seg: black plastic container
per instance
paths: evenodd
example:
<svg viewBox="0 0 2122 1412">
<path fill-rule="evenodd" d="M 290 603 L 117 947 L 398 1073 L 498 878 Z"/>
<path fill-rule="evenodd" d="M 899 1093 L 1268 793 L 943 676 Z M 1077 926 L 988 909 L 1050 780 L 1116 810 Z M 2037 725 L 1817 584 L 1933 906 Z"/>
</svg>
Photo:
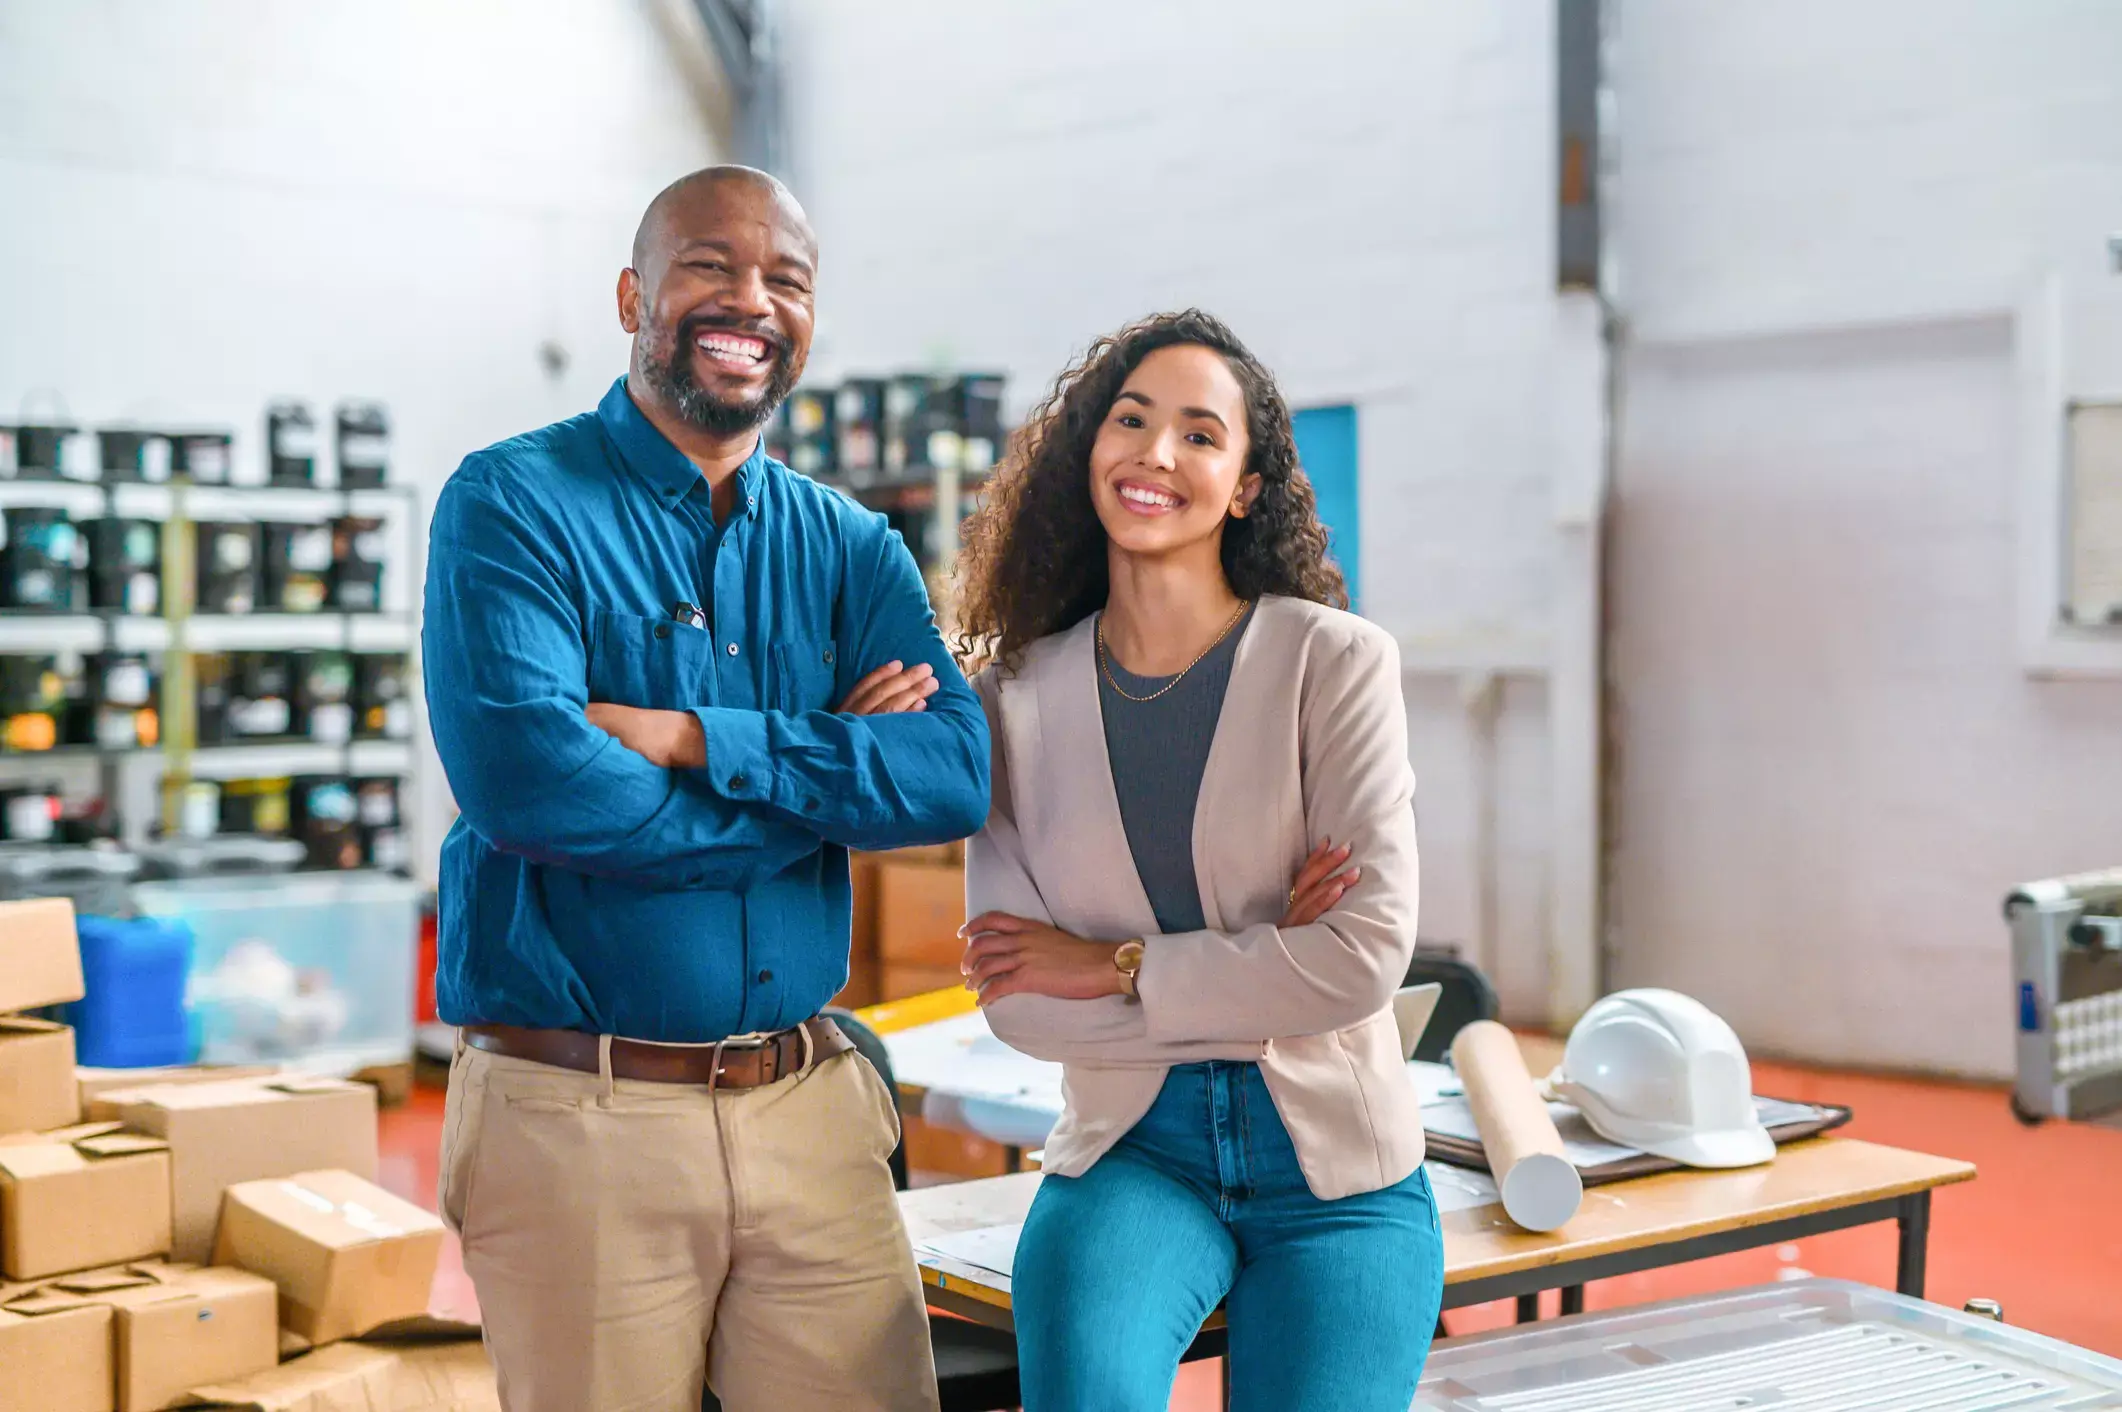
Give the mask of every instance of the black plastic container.
<svg viewBox="0 0 2122 1412">
<path fill-rule="evenodd" d="M 354 659 L 354 683 L 355 731 L 358 738 L 405 740 L 413 736 L 413 718 L 409 658 L 403 654 L 355 654 Z"/>
<path fill-rule="evenodd" d="M 885 382 L 879 378 L 852 378 L 845 381 L 835 395 L 835 429 L 837 440 L 836 472 L 839 478 L 856 487 L 871 484 L 882 475 L 885 410 Z"/>
<path fill-rule="evenodd" d="M 356 709 L 353 703 L 355 676 L 352 657 L 341 651 L 318 650 L 289 653 L 292 683 L 293 725 L 295 732 L 319 743 L 338 745 L 348 743 L 354 736 Z"/>
<path fill-rule="evenodd" d="M 883 426 L 883 473 L 888 479 L 923 472 L 931 466 L 931 437 L 939 430 L 947 431 L 947 411 L 934 379 L 924 374 L 904 374 L 891 377 L 885 387 Z"/>
<path fill-rule="evenodd" d="M 88 544 L 88 602 L 95 609 L 135 615 L 154 615 L 160 611 L 161 522 L 106 518 L 85 522 L 79 527 Z"/>
<path fill-rule="evenodd" d="M 242 615 L 258 610 L 261 594 L 261 527 L 255 522 L 200 523 L 196 527 L 197 609 L 198 613 Z"/>
<path fill-rule="evenodd" d="M 233 435 L 226 432 L 187 432 L 171 436 L 171 469 L 197 485 L 226 485 L 232 481 L 233 455 Z"/>
<path fill-rule="evenodd" d="M 4 510 L 5 544 L 0 550 L 0 605 L 19 609 L 64 612 L 77 611 L 86 601 L 87 546 L 65 509 L 40 506 L 15 506 Z"/>
<path fill-rule="evenodd" d="M 331 522 L 332 575 L 329 601 L 332 607 L 343 612 L 379 612 L 382 606 L 382 588 L 386 547 L 382 520 L 364 517 L 344 517 Z"/>
<path fill-rule="evenodd" d="M 160 742 L 160 724 L 156 698 L 154 664 L 145 654 L 108 652 L 93 654 L 85 660 L 79 692 L 70 700 L 66 736 L 69 743 L 95 746 L 108 750 L 151 748 Z"/>
<path fill-rule="evenodd" d="M 0 655 L 0 750 L 9 753 L 35 753 L 49 750 L 64 742 L 61 731 L 68 706 L 70 680 L 78 674 L 78 664 L 64 662 L 56 655 Z"/>
<path fill-rule="evenodd" d="M 232 655 L 224 730 L 231 740 L 279 739 L 294 736 L 294 676 L 291 653 L 269 651 L 250 651 Z"/>
<path fill-rule="evenodd" d="M 364 860 L 367 866 L 388 871 L 402 871 L 411 864 L 402 822 L 399 780 L 389 777 L 368 777 L 354 780 L 358 823 Z"/>
<path fill-rule="evenodd" d="M 316 483 L 320 443 L 315 419 L 307 405 L 297 401 L 280 401 L 269 405 L 266 416 L 266 461 L 268 482 L 275 485 L 304 486 Z"/>
<path fill-rule="evenodd" d="M 291 832 L 308 851 L 308 867 L 323 869 L 357 869 L 365 862 L 366 852 L 360 819 L 360 808 L 353 781 L 343 776 L 305 776 L 293 780 L 290 792 Z"/>
<path fill-rule="evenodd" d="M 836 396 L 829 390 L 797 389 L 788 400 L 788 453 L 784 460 L 791 469 L 814 478 L 830 480 L 837 476 Z"/>
<path fill-rule="evenodd" d="M 959 469 L 971 473 L 983 473 L 993 468 L 1005 450 L 1006 435 L 1002 419 L 1002 400 L 1006 379 L 996 374 L 963 374 L 951 380 L 945 394 L 948 411 L 959 437 Z"/>
<path fill-rule="evenodd" d="M 789 405 L 785 400 L 775 411 L 762 433 L 762 441 L 767 455 L 785 464 L 791 464 Z"/>
<path fill-rule="evenodd" d="M 293 782 L 286 778 L 251 778 L 225 781 L 219 789 L 219 819 L 221 833 L 275 837 L 292 833 Z"/>
<path fill-rule="evenodd" d="M 324 612 L 330 599 L 334 556 L 334 534 L 331 526 L 268 521 L 261 524 L 263 605 L 266 611 L 310 613 Z"/>
<path fill-rule="evenodd" d="M 0 787 L 0 839 L 15 843 L 52 843 L 58 840 L 60 819 L 65 808 L 59 788 L 49 783 Z"/>
<path fill-rule="evenodd" d="M 389 420 L 383 405 L 370 402 L 347 402 L 336 408 L 337 460 L 340 487 L 347 489 L 370 489 L 383 487 L 388 479 L 389 443 Z"/>
<path fill-rule="evenodd" d="M 17 424 L 0 427 L 0 479 L 48 480 L 60 476 L 65 466 L 64 448 L 81 430 L 70 424 Z"/>
<path fill-rule="evenodd" d="M 169 433 L 134 427 L 105 427 L 96 432 L 102 477 L 110 481 L 162 484 L 170 481 L 174 466 L 174 447 Z"/>
</svg>

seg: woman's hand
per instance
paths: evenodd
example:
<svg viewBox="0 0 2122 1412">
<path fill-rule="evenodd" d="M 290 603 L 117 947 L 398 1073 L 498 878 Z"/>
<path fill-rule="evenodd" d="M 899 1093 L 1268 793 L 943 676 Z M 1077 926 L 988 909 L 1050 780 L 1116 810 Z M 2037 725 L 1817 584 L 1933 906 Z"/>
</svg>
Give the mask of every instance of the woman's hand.
<svg viewBox="0 0 2122 1412">
<path fill-rule="evenodd" d="M 1279 925 L 1286 928 L 1309 925 L 1331 911 L 1361 876 L 1361 867 L 1340 871 L 1351 855 L 1352 845 L 1335 848 L 1329 838 L 1313 852 L 1300 870 L 1290 893 L 1290 905 Z"/>
<path fill-rule="evenodd" d="M 892 661 L 866 675 L 854 688 L 837 709 L 838 713 L 865 716 L 925 711 L 926 700 L 941 687 L 933 669 L 925 662 L 908 667 L 898 661 Z"/>
<path fill-rule="evenodd" d="M 969 939 L 960 970 L 967 976 L 966 988 L 976 992 L 982 1005 L 1011 994 L 1035 994 L 1064 999 L 1092 999 L 1125 993 L 1114 960 L 1119 944 L 1087 941 L 1044 923 L 992 911 L 970 920 L 960 932 Z"/>
</svg>

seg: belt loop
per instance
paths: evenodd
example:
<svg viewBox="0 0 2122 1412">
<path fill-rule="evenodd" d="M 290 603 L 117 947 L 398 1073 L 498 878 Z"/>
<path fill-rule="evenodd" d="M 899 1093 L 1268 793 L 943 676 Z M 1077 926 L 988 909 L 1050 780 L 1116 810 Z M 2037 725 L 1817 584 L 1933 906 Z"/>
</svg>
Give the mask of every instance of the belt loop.
<svg viewBox="0 0 2122 1412">
<path fill-rule="evenodd" d="M 723 1054 L 727 1042 L 726 1038 L 714 1043 L 711 1054 L 710 1070 L 707 1087 L 711 1101 L 718 1087 L 723 1068 Z"/>
<path fill-rule="evenodd" d="M 822 1021 L 807 1021 L 798 1026 L 801 1039 L 801 1054 L 797 1071 L 798 1074 L 806 1073 L 810 1068 L 815 1058 L 815 1042 L 811 1028 L 812 1023 L 833 1023 L 829 1020 Z"/>
<path fill-rule="evenodd" d="M 462 1057 L 468 1047 L 465 1036 L 465 1029 L 461 1026 L 454 1028 L 454 1042 L 453 1061 Z"/>
<path fill-rule="evenodd" d="M 613 1036 L 601 1033 L 598 1037 L 599 1075 L 601 1091 L 598 1097 L 598 1107 L 608 1109 L 613 1108 L 615 1101 L 615 1082 L 612 1063 L 612 1050 Z"/>
</svg>

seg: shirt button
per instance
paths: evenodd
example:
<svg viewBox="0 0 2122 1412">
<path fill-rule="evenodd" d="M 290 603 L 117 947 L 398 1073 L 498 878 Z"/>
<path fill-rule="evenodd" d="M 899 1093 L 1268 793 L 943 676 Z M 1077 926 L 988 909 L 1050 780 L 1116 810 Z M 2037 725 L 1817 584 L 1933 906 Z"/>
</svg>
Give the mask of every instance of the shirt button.
<svg viewBox="0 0 2122 1412">
<path fill-rule="evenodd" d="M 827 647 L 823 654 L 823 660 L 826 665 L 832 665 L 835 660 L 835 653 L 833 649 Z"/>
<path fill-rule="evenodd" d="M 727 646 L 727 654 L 732 657 L 739 656 L 739 645 L 734 642 L 730 642 Z"/>
<path fill-rule="evenodd" d="M 733 792 L 740 792 L 746 790 L 749 784 L 748 777 L 740 774 L 731 777 L 728 782 L 728 788 Z"/>
<path fill-rule="evenodd" d="M 655 638 L 661 640 L 670 638 L 671 633 L 671 629 L 669 625 L 660 623 L 655 626 L 654 633 Z"/>
<path fill-rule="evenodd" d="M 773 973 L 769 970 L 762 969 L 757 976 L 757 982 L 762 985 L 770 983 L 773 978 Z"/>
<path fill-rule="evenodd" d="M 747 497 L 747 510 L 756 509 L 756 497 Z"/>
</svg>

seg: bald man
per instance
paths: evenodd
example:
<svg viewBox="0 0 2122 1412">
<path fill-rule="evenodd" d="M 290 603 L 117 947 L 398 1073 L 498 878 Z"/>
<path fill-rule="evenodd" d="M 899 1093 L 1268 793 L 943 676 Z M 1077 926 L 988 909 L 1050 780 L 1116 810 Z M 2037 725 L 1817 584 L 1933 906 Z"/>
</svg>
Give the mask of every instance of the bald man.
<svg viewBox="0 0 2122 1412">
<path fill-rule="evenodd" d="M 818 246 L 796 200 L 768 175 L 724 166 L 687 176 L 654 199 L 618 284 L 618 320 L 633 339 L 630 367 L 594 411 L 473 453 L 444 487 L 433 518 L 423 641 L 429 718 L 461 815 L 443 844 L 437 1004 L 459 1033 L 445 1117 L 441 1201 L 477 1290 L 507 1412 L 698 1412 L 704 1379 L 728 1409 L 934 1409 L 937 1397 L 921 1291 L 886 1163 L 898 1140 L 894 1104 L 877 1076 L 820 1012 L 849 974 L 849 852 L 957 840 L 983 824 L 990 748 L 981 710 L 939 637 L 914 559 L 881 519 L 765 456 L 759 431 L 803 371 L 811 338 Z"/>
</svg>

